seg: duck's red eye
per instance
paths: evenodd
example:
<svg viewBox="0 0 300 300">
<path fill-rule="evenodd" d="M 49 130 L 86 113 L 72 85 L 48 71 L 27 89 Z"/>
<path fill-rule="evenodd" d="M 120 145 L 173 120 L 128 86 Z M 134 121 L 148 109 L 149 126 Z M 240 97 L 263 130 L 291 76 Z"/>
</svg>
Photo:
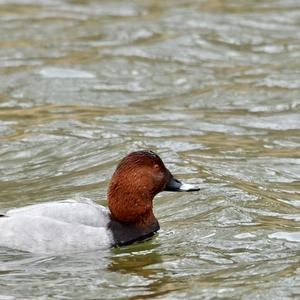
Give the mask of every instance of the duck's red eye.
<svg viewBox="0 0 300 300">
<path fill-rule="evenodd" d="M 158 171 L 160 170 L 160 168 L 158 164 L 155 164 L 154 167 L 155 170 Z"/>
</svg>

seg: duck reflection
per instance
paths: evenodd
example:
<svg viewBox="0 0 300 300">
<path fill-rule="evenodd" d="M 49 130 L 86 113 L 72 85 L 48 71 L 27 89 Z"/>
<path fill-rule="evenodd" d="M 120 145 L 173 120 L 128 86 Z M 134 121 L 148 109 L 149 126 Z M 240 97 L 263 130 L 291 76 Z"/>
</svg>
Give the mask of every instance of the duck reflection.
<svg viewBox="0 0 300 300">
<path fill-rule="evenodd" d="M 159 272 L 165 272 L 164 268 L 161 267 L 162 259 L 160 254 L 157 250 L 159 246 L 153 239 L 149 239 L 149 240 L 124 247 L 114 249 L 115 255 L 111 257 L 111 263 L 107 266 L 108 270 L 114 272 L 127 273 L 133 273 L 140 276 L 148 277 Z"/>
<path fill-rule="evenodd" d="M 127 298 L 132 300 L 141 299 L 151 299 L 154 297 L 160 296 L 183 289 L 184 287 L 177 283 L 176 280 L 168 270 L 164 266 L 164 262 L 160 253 L 160 244 L 155 241 L 155 239 L 149 239 L 149 240 L 133 244 L 129 246 L 115 249 L 115 255 L 111 257 L 111 262 L 107 265 L 107 270 L 113 272 L 141 279 L 142 283 L 139 279 L 135 284 L 128 286 L 128 278 L 124 277 L 124 281 L 121 286 L 127 285 L 133 295 Z"/>
</svg>

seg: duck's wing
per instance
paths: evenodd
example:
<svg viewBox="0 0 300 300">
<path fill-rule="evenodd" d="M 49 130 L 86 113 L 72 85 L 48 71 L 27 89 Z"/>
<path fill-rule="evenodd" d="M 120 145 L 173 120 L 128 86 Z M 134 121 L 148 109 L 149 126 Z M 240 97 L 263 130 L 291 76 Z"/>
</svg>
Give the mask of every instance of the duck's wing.
<svg viewBox="0 0 300 300">
<path fill-rule="evenodd" d="M 109 248 L 113 243 L 112 234 L 106 227 L 98 227 L 88 226 L 80 224 L 68 223 L 52 218 L 42 216 L 26 215 L 19 214 L 11 217 L 0 217 L 0 246 L 14 249 L 36 253 L 47 253 L 60 254 L 65 253 L 90 251 Z"/>
<path fill-rule="evenodd" d="M 62 201 L 42 203 L 38 204 L 31 205 L 20 208 L 12 209 L 6 212 L 6 216 L 14 218 L 27 217 L 45 217 L 68 223 L 75 224 L 79 224 L 96 227 L 106 227 L 110 219 L 110 214 L 108 209 L 102 206 L 97 204 L 90 200 L 85 198 L 80 198 L 75 200 L 71 199 L 66 200 Z"/>
</svg>

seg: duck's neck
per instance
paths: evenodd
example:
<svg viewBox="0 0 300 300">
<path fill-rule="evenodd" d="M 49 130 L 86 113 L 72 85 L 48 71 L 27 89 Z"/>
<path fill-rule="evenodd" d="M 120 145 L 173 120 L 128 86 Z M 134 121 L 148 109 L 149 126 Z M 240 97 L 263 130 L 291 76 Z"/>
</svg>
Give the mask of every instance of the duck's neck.
<svg viewBox="0 0 300 300">
<path fill-rule="evenodd" d="M 108 226 L 111 230 L 113 235 L 114 242 L 114 246 L 119 246 L 128 245 L 134 243 L 134 242 L 143 240 L 154 235 L 156 231 L 160 229 L 159 223 L 155 217 L 147 224 L 129 223 L 121 222 L 111 217 L 111 219 Z"/>
<path fill-rule="evenodd" d="M 113 177 L 112 181 L 111 181 L 108 193 L 108 202 L 111 215 L 111 219 L 109 223 L 109 227 L 113 233 L 114 245 L 117 246 L 127 245 L 139 240 L 142 240 L 151 236 L 160 228 L 158 222 L 153 214 L 152 205 L 153 198 L 155 194 L 152 190 L 146 190 L 143 188 L 134 188 L 127 183 L 120 182 L 120 179 L 116 182 Z"/>
</svg>

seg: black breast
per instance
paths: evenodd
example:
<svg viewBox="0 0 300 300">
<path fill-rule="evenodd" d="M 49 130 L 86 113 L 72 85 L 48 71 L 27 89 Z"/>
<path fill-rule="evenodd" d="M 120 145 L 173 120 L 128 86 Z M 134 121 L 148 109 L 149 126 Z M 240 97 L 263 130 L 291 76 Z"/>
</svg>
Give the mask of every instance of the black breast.
<svg viewBox="0 0 300 300">
<path fill-rule="evenodd" d="M 114 242 L 114 246 L 119 246 L 128 245 L 141 240 L 145 239 L 154 235 L 156 231 L 158 231 L 160 228 L 158 221 L 155 218 L 152 223 L 143 228 L 139 227 L 134 224 L 130 224 L 117 221 L 118 220 L 111 219 L 108 225 L 108 228 L 112 231 L 113 235 Z"/>
</svg>

